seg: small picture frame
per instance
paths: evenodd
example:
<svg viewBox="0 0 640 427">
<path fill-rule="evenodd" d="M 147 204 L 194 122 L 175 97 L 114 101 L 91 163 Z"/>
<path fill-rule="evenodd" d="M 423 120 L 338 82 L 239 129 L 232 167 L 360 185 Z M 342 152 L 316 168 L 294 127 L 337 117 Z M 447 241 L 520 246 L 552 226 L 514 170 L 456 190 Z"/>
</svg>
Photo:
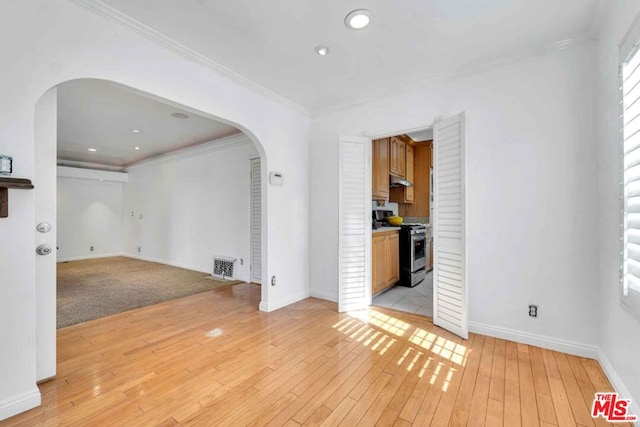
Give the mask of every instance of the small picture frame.
<svg viewBox="0 0 640 427">
<path fill-rule="evenodd" d="M 11 175 L 13 171 L 13 158 L 9 156 L 4 155 L 0 155 L 0 176 L 11 176 Z"/>
</svg>

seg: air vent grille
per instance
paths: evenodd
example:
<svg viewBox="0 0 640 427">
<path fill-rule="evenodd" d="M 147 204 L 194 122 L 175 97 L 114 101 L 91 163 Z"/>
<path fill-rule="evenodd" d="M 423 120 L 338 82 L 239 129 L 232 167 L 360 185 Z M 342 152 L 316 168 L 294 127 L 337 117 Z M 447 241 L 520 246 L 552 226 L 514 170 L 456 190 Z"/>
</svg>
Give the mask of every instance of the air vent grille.
<svg viewBox="0 0 640 427">
<path fill-rule="evenodd" d="M 216 278 L 227 279 L 235 279 L 235 264 L 236 258 L 223 257 L 219 256 L 213 256 L 213 271 L 212 276 Z"/>
</svg>

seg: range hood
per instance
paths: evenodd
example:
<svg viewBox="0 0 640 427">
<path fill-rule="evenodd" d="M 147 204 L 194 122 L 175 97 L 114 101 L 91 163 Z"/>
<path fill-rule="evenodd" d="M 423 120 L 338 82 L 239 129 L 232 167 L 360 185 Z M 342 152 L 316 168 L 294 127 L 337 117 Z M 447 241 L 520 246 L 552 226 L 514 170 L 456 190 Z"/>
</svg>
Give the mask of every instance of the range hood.
<svg viewBox="0 0 640 427">
<path fill-rule="evenodd" d="M 390 178 L 390 188 L 407 187 L 413 187 L 413 183 L 410 182 L 401 178 L 391 175 Z"/>
</svg>

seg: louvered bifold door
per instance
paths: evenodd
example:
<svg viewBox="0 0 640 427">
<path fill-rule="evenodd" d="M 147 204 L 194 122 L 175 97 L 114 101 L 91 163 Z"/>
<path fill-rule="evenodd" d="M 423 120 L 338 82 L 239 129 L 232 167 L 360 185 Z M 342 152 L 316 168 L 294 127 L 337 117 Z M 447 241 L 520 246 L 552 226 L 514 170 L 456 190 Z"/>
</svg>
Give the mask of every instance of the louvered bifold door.
<svg viewBox="0 0 640 427">
<path fill-rule="evenodd" d="M 370 305 L 371 301 L 371 180 L 370 160 L 371 140 L 363 137 L 340 136 L 339 141 L 339 248 L 338 252 L 339 272 L 339 312 L 364 309 Z"/>
<path fill-rule="evenodd" d="M 261 247 L 262 243 L 261 234 L 261 211 L 262 207 L 261 198 L 261 162 L 259 158 L 251 159 L 251 281 L 260 284 L 262 271 L 261 268 Z"/>
<path fill-rule="evenodd" d="M 468 335 L 467 316 L 466 248 L 465 231 L 465 140 L 464 113 L 434 123 L 434 212 L 433 225 L 434 247 L 434 324 L 450 331 L 466 339 Z"/>
</svg>

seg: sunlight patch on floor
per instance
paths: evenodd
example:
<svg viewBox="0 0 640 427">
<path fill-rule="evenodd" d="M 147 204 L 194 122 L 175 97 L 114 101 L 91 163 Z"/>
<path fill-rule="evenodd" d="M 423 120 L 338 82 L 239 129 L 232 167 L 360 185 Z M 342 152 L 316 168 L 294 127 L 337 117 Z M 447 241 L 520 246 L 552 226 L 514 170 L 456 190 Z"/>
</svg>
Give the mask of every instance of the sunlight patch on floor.
<svg viewBox="0 0 640 427">
<path fill-rule="evenodd" d="M 414 326 L 404 321 L 383 313 L 373 310 L 360 310 L 347 313 L 350 318 L 344 318 L 333 326 L 340 331 L 351 330 L 354 322 L 361 325 L 360 321 L 373 326 L 383 331 L 388 332 L 398 337 L 402 337 L 408 334 L 412 327 L 413 331 L 407 340 L 412 343 L 441 357 L 461 366 L 465 366 L 468 354 L 468 350 L 466 346 L 454 342 L 427 330 Z M 357 339 L 361 342 L 362 336 L 360 329 L 351 335 L 352 338 Z M 365 342 L 367 346 L 374 341 L 373 337 Z M 356 338 L 360 335 L 360 339 Z"/>
<path fill-rule="evenodd" d="M 381 355 L 386 354 L 397 342 L 413 344 L 400 353 L 395 362 L 397 366 L 404 366 L 408 372 L 417 371 L 418 378 L 426 377 L 431 385 L 438 385 L 446 393 L 454 376 L 460 370 L 447 362 L 438 360 L 438 357 L 457 365 L 462 366 L 466 365 L 470 351 L 467 347 L 435 333 L 389 315 L 375 310 L 360 310 L 346 313 L 349 314 L 333 325 L 333 328 Z"/>
</svg>

